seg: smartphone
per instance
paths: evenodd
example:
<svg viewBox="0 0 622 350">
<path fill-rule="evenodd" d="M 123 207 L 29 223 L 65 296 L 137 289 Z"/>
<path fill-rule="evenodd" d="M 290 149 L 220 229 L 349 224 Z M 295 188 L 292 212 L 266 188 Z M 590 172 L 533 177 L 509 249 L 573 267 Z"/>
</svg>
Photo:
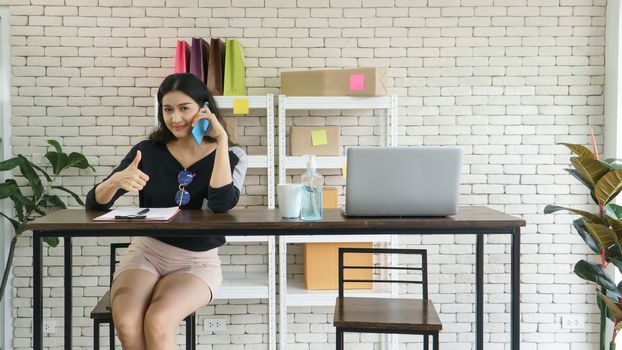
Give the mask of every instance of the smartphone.
<svg viewBox="0 0 622 350">
<path fill-rule="evenodd" d="M 201 144 L 204 135 L 208 129 L 209 127 L 209 121 L 206 119 L 200 119 L 195 125 L 192 129 L 192 134 L 197 144 Z M 202 108 L 207 110 L 208 113 L 212 113 L 211 112 L 208 107 L 208 103 L 206 102 L 205 102 Z"/>
</svg>

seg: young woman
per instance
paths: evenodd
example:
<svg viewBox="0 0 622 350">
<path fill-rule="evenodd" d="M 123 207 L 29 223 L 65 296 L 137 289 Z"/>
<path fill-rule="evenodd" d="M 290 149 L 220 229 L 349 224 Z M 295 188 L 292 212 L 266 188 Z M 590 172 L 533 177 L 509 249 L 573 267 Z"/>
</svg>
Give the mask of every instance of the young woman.
<svg viewBox="0 0 622 350">
<path fill-rule="evenodd" d="M 242 149 L 231 144 L 213 97 L 201 80 L 190 74 L 174 74 L 165 78 L 158 91 L 158 127 L 147 139 L 135 145 L 111 174 L 87 193 L 86 208 L 92 210 L 108 210 L 118 198 L 126 192 L 138 192 L 140 207 L 166 207 L 179 206 L 183 209 L 201 209 L 206 199 L 208 208 L 215 212 L 224 212 L 234 207 L 238 201 L 246 170 L 246 155 Z M 223 280 L 217 248 L 225 243 L 223 235 L 191 238 L 169 237 L 135 237 L 116 270 L 111 291 L 112 313 L 117 334 L 125 350 L 147 349 L 151 350 L 178 349 L 176 342 L 176 328 L 185 317 L 210 302 Z M 209 127 L 202 142 L 198 145 L 190 132 L 194 124 L 203 117 L 209 121 Z M 207 101 L 210 112 L 201 108 Z"/>
</svg>

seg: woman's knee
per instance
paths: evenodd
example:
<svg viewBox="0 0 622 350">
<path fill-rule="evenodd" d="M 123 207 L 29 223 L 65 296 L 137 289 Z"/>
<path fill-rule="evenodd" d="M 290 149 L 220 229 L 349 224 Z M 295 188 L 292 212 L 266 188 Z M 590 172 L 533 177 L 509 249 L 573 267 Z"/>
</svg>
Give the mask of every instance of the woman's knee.
<svg viewBox="0 0 622 350">
<path fill-rule="evenodd" d="M 145 315 L 143 329 L 146 338 L 148 338 L 156 342 L 164 341 L 170 337 L 174 337 L 179 321 L 177 321 L 175 316 L 171 313 L 166 311 L 166 309 L 152 306 L 147 311 Z"/>
<path fill-rule="evenodd" d="M 117 335 L 124 349 L 144 349 L 144 339 L 142 315 L 134 315 L 124 314 L 114 318 L 114 323 Z"/>
</svg>

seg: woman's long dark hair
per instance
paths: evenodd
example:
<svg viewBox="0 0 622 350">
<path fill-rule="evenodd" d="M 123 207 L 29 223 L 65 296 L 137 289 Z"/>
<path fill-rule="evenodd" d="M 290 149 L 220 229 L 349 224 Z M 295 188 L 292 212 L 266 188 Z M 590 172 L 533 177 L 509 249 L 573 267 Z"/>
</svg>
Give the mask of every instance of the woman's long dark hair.
<svg viewBox="0 0 622 350">
<path fill-rule="evenodd" d="M 163 109 L 162 98 L 168 93 L 174 91 L 179 91 L 187 95 L 191 98 L 201 107 L 207 101 L 209 106 L 210 111 L 214 114 L 225 130 L 227 134 L 229 142 L 229 146 L 233 146 L 230 136 L 227 131 L 226 127 L 226 123 L 220 114 L 218 107 L 213 96 L 209 91 L 204 83 L 197 77 L 193 74 L 187 73 L 178 73 L 167 76 L 161 84 L 157 93 L 158 109 L 157 113 L 158 121 L 158 127 L 149 135 L 149 139 L 152 143 L 163 145 L 175 139 L 174 135 L 166 126 L 163 115 Z M 216 140 L 207 136 L 203 137 L 210 142 L 215 142 Z"/>
</svg>

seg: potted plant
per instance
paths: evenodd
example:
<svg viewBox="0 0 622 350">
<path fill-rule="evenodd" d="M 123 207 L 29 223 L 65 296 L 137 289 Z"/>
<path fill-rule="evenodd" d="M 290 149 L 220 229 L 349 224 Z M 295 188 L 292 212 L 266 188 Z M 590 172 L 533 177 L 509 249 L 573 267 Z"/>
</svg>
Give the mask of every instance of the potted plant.
<svg viewBox="0 0 622 350">
<path fill-rule="evenodd" d="M 616 337 L 622 326 L 622 281 L 615 282 L 604 270 L 611 263 L 622 273 L 622 206 L 611 203 L 622 189 L 622 166 L 619 159 L 598 160 L 598 154 L 581 145 L 561 143 L 574 153 L 570 160 L 572 168 L 564 169 L 588 188 L 592 199 L 598 207 L 597 213 L 554 205 L 547 205 L 544 210 L 545 214 L 566 210 L 582 217 L 573 221 L 573 226 L 590 249 L 600 256 L 600 263 L 592 263 L 582 259 L 575 264 L 574 269 L 575 274 L 585 280 L 596 284 L 597 302 L 600 312 L 600 349 L 604 350 L 606 345 L 606 321 L 608 317 L 614 324 L 612 337 L 609 343 L 609 349 L 614 350 L 616 346 Z"/>
<path fill-rule="evenodd" d="M 0 162 L 0 171 L 10 171 L 17 167 L 27 183 L 20 186 L 17 181 L 11 178 L 0 184 L 0 199 L 10 199 L 13 204 L 14 213 L 6 213 L 0 212 L 0 215 L 8 219 L 14 228 L 6 265 L 3 272 L 2 283 L 0 287 L 0 301 L 2 300 L 11 267 L 17 239 L 25 230 L 27 223 L 39 216 L 43 216 L 53 209 L 58 208 L 67 208 L 59 196 L 53 193 L 53 189 L 69 193 L 79 204 L 84 205 L 80 197 L 69 189 L 55 184 L 65 170 L 72 168 L 95 170 L 88 162 L 85 156 L 76 152 L 68 154 L 64 153 L 59 143 L 53 139 L 47 142 L 56 150 L 47 152 L 45 156 L 51 165 L 53 172 L 51 176 L 44 169 L 36 165 L 20 154 L 13 158 Z M 46 237 L 42 239 L 54 248 L 60 241 L 55 237 Z M 22 188 L 27 189 L 26 193 L 22 192 Z"/>
</svg>

